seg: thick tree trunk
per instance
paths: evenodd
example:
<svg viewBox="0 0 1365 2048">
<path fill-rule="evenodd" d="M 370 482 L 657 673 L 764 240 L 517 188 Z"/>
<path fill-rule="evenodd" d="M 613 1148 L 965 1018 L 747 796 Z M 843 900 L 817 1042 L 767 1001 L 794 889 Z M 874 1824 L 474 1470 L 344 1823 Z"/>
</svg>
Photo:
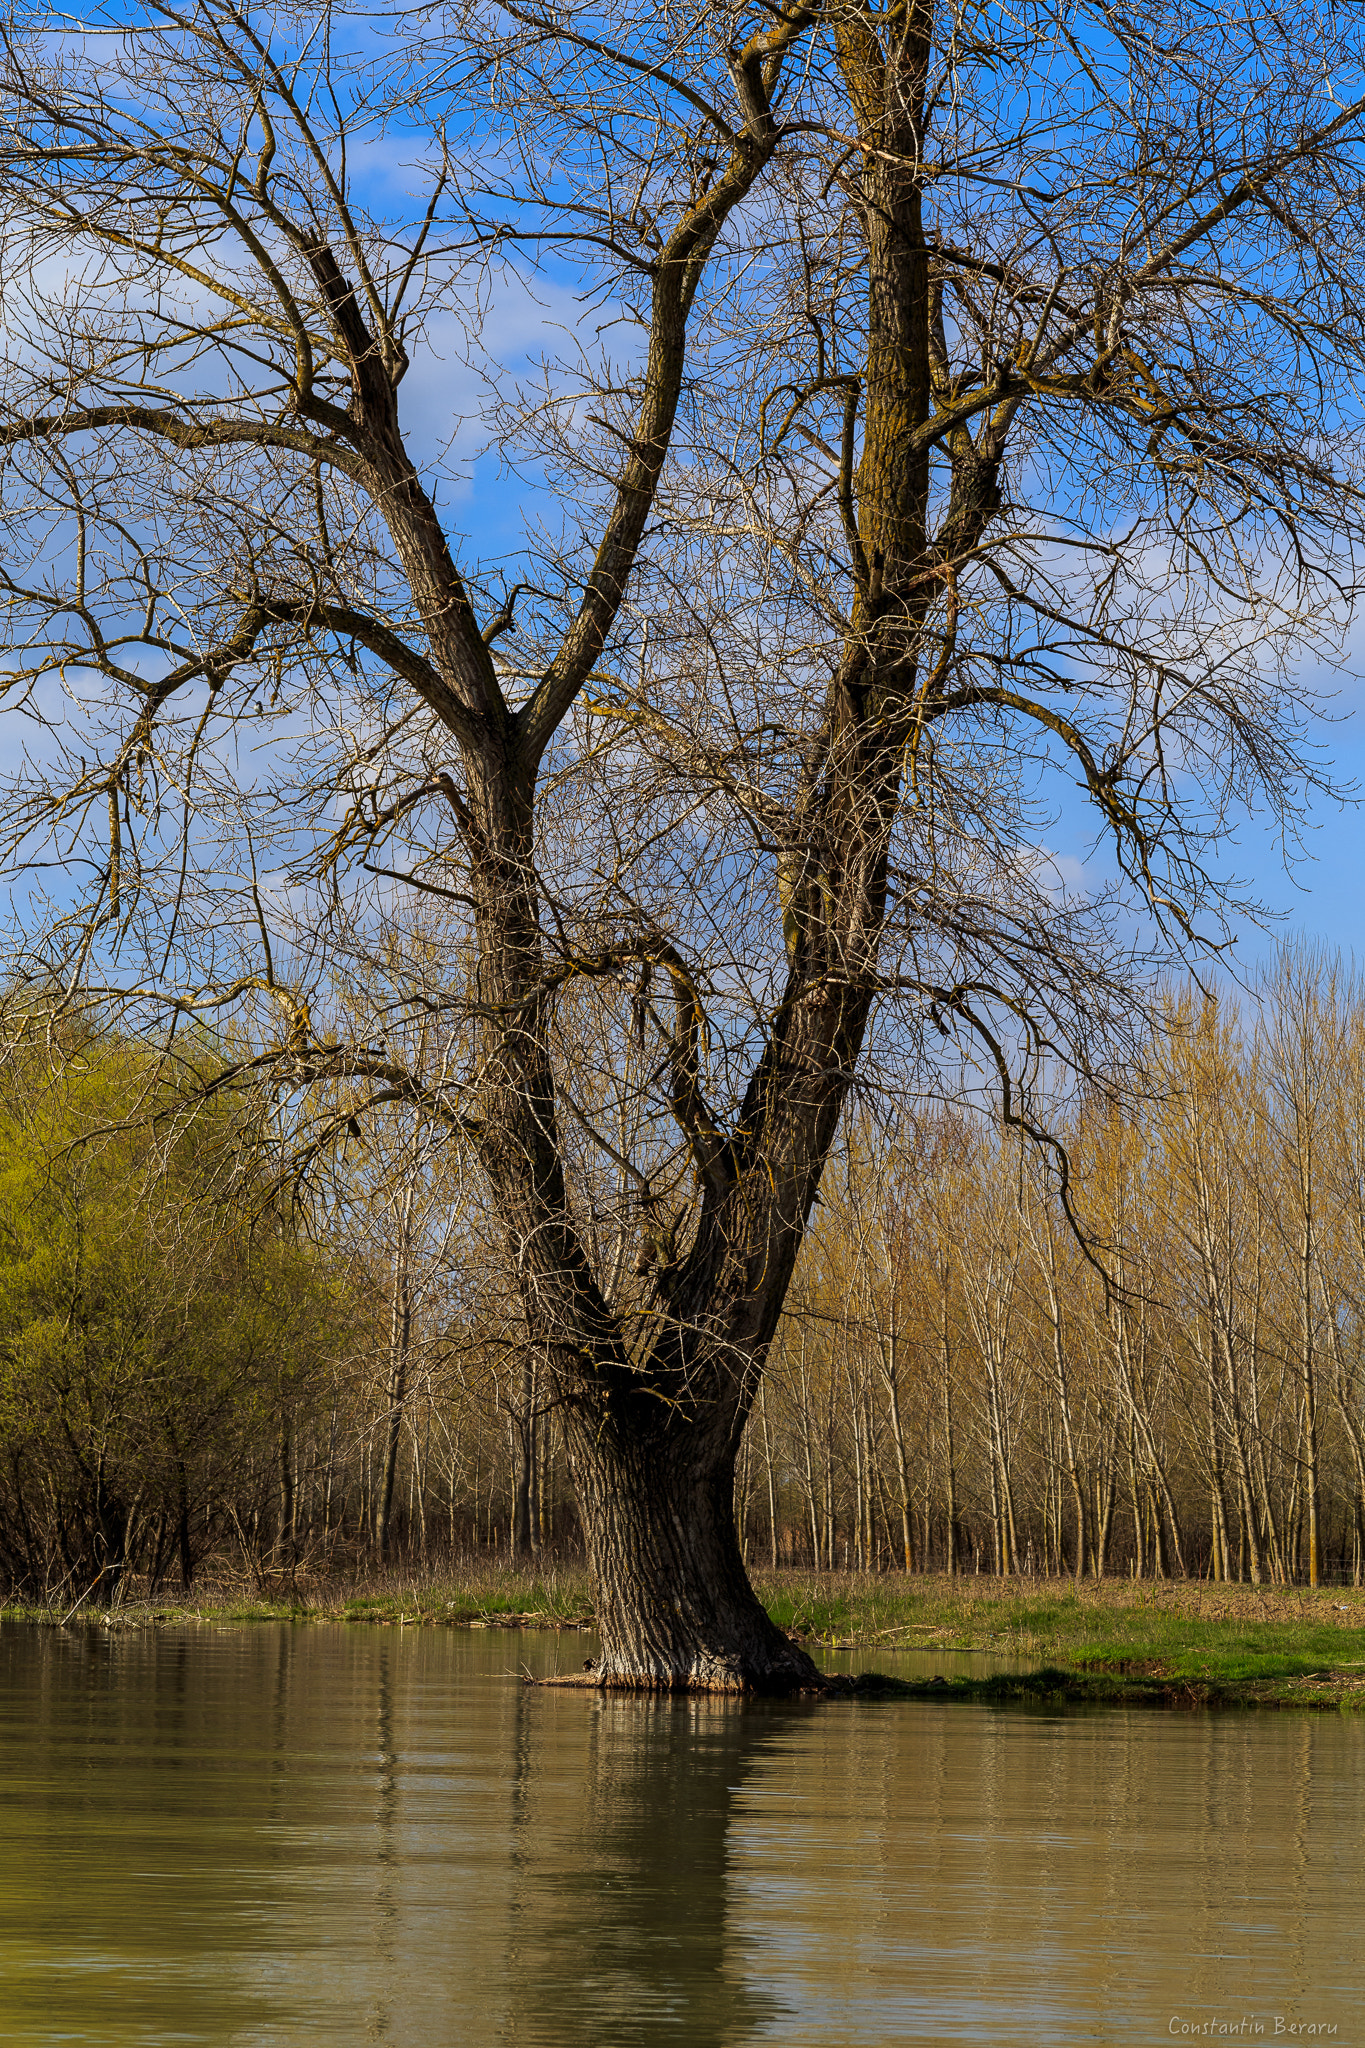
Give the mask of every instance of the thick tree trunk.
<svg viewBox="0 0 1365 2048">
<path fill-rule="evenodd" d="M 559 1118 L 574 1081 L 558 1071 L 547 1026 L 558 976 L 547 978 L 537 890 L 536 788 L 546 745 L 597 661 L 651 505 L 682 385 L 687 314 L 697 275 L 730 207 L 743 197 L 778 138 L 765 101 L 777 51 L 799 31 L 767 27 L 745 61 L 746 95 L 758 109 L 723 175 L 675 232 L 656 266 L 645 398 L 627 466 L 576 625 L 527 706 L 508 712 L 484 646 L 475 651 L 488 670 L 460 711 L 467 789 L 456 799 L 467 842 L 478 935 L 483 1043 L 475 1140 L 504 1227 L 532 1340 L 545 1348 L 549 1384 L 569 1420 L 581 1514 L 598 1589 L 602 1684 L 643 1689 L 783 1692 L 822 1684 L 812 1664 L 770 1621 L 750 1588 L 734 1523 L 735 1455 L 859 1054 L 873 999 L 896 799 L 911 727 L 921 635 L 942 556 L 926 544 L 929 249 L 922 230 L 917 168 L 928 54 L 927 15 L 919 9 L 888 76 L 866 22 L 851 32 L 838 60 L 857 75 L 870 251 L 868 371 L 856 550 L 864 589 L 822 720 L 819 754 L 792 805 L 783 924 L 788 982 L 740 1101 L 721 1115 L 707 1099 L 706 1011 L 694 969 L 666 936 L 630 921 L 589 971 L 638 977 L 635 1002 L 663 1043 L 667 1103 L 695 1183 L 677 1225 L 650 1235 L 640 1302 L 624 1301 L 581 1230 Z M 948 557 L 964 558 L 978 535 L 956 489 Z M 444 615 L 427 618 L 433 643 L 449 629 Z M 834 1562 L 833 1498 L 827 1499 L 827 1549 Z M 865 1501 L 854 1525 L 867 1552 Z M 649 980 L 670 992 L 643 1005 Z"/>
<path fill-rule="evenodd" d="M 663 1435 L 617 1434 L 585 1414 L 571 1424 L 574 1475 L 596 1590 L 601 1653 L 595 1672 L 602 1686 L 636 1690 L 778 1694 L 823 1687 L 812 1660 L 770 1620 L 751 1587 L 741 1556 L 734 1521 L 734 1444 L 718 1444 L 708 1429 L 680 1427 Z"/>
</svg>

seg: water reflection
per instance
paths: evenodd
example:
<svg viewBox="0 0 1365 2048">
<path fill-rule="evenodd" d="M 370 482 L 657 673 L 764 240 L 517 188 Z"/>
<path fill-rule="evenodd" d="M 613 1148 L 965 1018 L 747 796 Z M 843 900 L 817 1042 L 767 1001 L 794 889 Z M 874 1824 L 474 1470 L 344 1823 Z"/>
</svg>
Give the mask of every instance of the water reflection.
<svg viewBox="0 0 1365 2048">
<path fill-rule="evenodd" d="M 577 2042 L 653 2041 L 672 2033 L 693 2041 L 744 2042 L 785 2011 L 781 2001 L 759 1987 L 734 1949 L 727 1880 L 736 1807 L 764 1749 L 768 1722 L 733 1705 L 566 1698 L 527 1693 L 518 1701 L 513 1853 L 522 1877 L 513 1901 L 511 2036 L 520 2040 Z"/>
<path fill-rule="evenodd" d="M 582 1641 L 323 1627 L 121 1635 L 0 1628 L 0 2037 L 7 2043 L 400 2044 L 696 2043 L 701 2048 L 925 2041 L 1158 2041 L 1175 2018 L 1232 2023 L 1244 2014 L 1337 2024 L 1336 2041 L 1359 2040 L 1365 1980 L 1356 1932 L 1365 1835 L 1365 1728 L 1337 1716 L 1046 1715 L 913 1703 L 742 1708 L 707 1702 L 657 1704 L 524 1688 L 515 1665 L 580 1661 Z"/>
</svg>

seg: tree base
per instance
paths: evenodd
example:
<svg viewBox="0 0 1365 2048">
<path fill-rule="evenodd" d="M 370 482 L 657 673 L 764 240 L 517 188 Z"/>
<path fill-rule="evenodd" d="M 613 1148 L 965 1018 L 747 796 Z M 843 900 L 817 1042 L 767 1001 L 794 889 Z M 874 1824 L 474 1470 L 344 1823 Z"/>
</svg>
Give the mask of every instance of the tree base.
<svg viewBox="0 0 1365 2048">
<path fill-rule="evenodd" d="M 785 1682 L 700 1683 L 687 1680 L 660 1682 L 632 1676 L 611 1676 L 593 1668 L 574 1673 L 526 1677 L 524 1682 L 529 1686 L 663 1697 L 693 1696 L 739 1698 L 808 1697 L 831 1698 L 851 1694 L 852 1681 L 822 1674 L 807 1658 L 808 1672 L 795 1673 Z"/>
<path fill-rule="evenodd" d="M 823 1680 L 811 1658 L 772 1621 L 753 1591 L 741 1556 L 734 1518 L 734 1447 L 730 1437 L 672 1426 L 653 1435 L 582 1431 L 576 1446 L 575 1479 L 596 1590 L 596 1618 L 601 1650 L 590 1680 L 597 1689 L 636 1693 L 779 1696 L 823 1690 Z"/>
</svg>

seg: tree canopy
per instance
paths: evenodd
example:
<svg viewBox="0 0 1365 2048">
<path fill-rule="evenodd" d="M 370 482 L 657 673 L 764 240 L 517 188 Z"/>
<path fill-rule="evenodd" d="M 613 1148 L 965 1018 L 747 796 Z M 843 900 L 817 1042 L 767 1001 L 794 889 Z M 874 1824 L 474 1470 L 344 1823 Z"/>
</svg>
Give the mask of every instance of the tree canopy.
<svg viewBox="0 0 1365 2048">
<path fill-rule="evenodd" d="M 205 1552 L 226 1542 L 254 1466 L 289 1469 L 292 1431 L 316 1404 L 355 1327 L 355 1294 L 338 1262 L 306 1246 L 269 1208 L 266 1175 L 257 1174 L 257 1206 L 247 1200 L 241 1156 L 260 1149 L 222 1105 L 184 1121 L 147 1050 L 110 1037 L 68 1036 L 56 1062 L 42 1040 L 27 1037 L 12 1049 L 0 1079 L 0 1572 L 19 1593 L 71 1606 L 92 1596 L 102 1605 L 118 1596 L 124 1573 L 140 1562 L 152 1591 L 172 1571 L 188 1587 Z M 159 1125 L 168 1119 L 182 1126 L 166 1146 Z"/>
</svg>

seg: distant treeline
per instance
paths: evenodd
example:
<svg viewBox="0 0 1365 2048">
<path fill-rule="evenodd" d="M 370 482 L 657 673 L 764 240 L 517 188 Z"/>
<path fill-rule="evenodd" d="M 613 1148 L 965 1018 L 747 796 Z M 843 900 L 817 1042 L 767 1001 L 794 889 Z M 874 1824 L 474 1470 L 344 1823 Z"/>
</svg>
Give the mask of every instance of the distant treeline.
<svg viewBox="0 0 1365 2048">
<path fill-rule="evenodd" d="M 751 1560 L 832 1568 L 1202 1576 L 1276 1583 L 1365 1577 L 1365 1001 L 1333 965 L 1290 950 L 1253 1001 L 1173 1009 L 1170 1037 L 1143 1083 L 1052 1120 L 1061 1152 L 965 1112 L 886 1129 L 868 1114 L 851 1123 L 831 1167 L 741 1456 L 736 1511 Z M 63 1052 L 35 1039 L 13 1050 L 0 1075 L 0 1581 L 12 1595 L 59 1605 L 190 1586 L 205 1572 L 250 1578 L 467 1553 L 575 1552 L 579 1534 L 561 1431 L 453 1145 L 408 1112 L 350 1136 L 325 1185 L 286 1188 L 279 1131 L 249 1123 L 232 1098 L 179 1089 L 144 1051 L 111 1041 Z M 1076 1226 L 1058 1198 L 1064 1157 Z"/>
<path fill-rule="evenodd" d="M 912 1147 L 881 1142 L 867 1126 L 850 1129 L 843 1164 L 830 1172 L 741 1470 L 745 1526 L 766 1554 L 817 1563 L 1014 1572 L 1179 1575 L 1279 1583 L 1362 1576 L 1365 1565 L 1365 1008 L 1359 987 L 1331 964 L 1289 949 L 1250 1003 L 1183 1007 L 1142 1091 L 1058 1123 L 1080 1235 L 1070 1229 L 1058 1197 L 1063 1157 L 974 1119 L 948 1117 L 919 1130 Z"/>
<path fill-rule="evenodd" d="M 321 1182 L 296 1179 L 297 1138 L 249 1097 L 214 1089 L 215 1054 L 202 1046 L 180 1066 L 120 1039 L 47 1031 L 39 1023 L 14 1041 L 0 1067 L 0 1594 L 59 1607 L 192 1587 L 203 1575 L 257 1579 L 414 1554 L 535 1546 L 578 1539 L 555 1434 L 538 1408 L 537 1376 L 503 1311 L 483 1245 L 472 1241 L 458 1165 L 419 1120 L 384 1119 L 350 1139 Z"/>
</svg>

